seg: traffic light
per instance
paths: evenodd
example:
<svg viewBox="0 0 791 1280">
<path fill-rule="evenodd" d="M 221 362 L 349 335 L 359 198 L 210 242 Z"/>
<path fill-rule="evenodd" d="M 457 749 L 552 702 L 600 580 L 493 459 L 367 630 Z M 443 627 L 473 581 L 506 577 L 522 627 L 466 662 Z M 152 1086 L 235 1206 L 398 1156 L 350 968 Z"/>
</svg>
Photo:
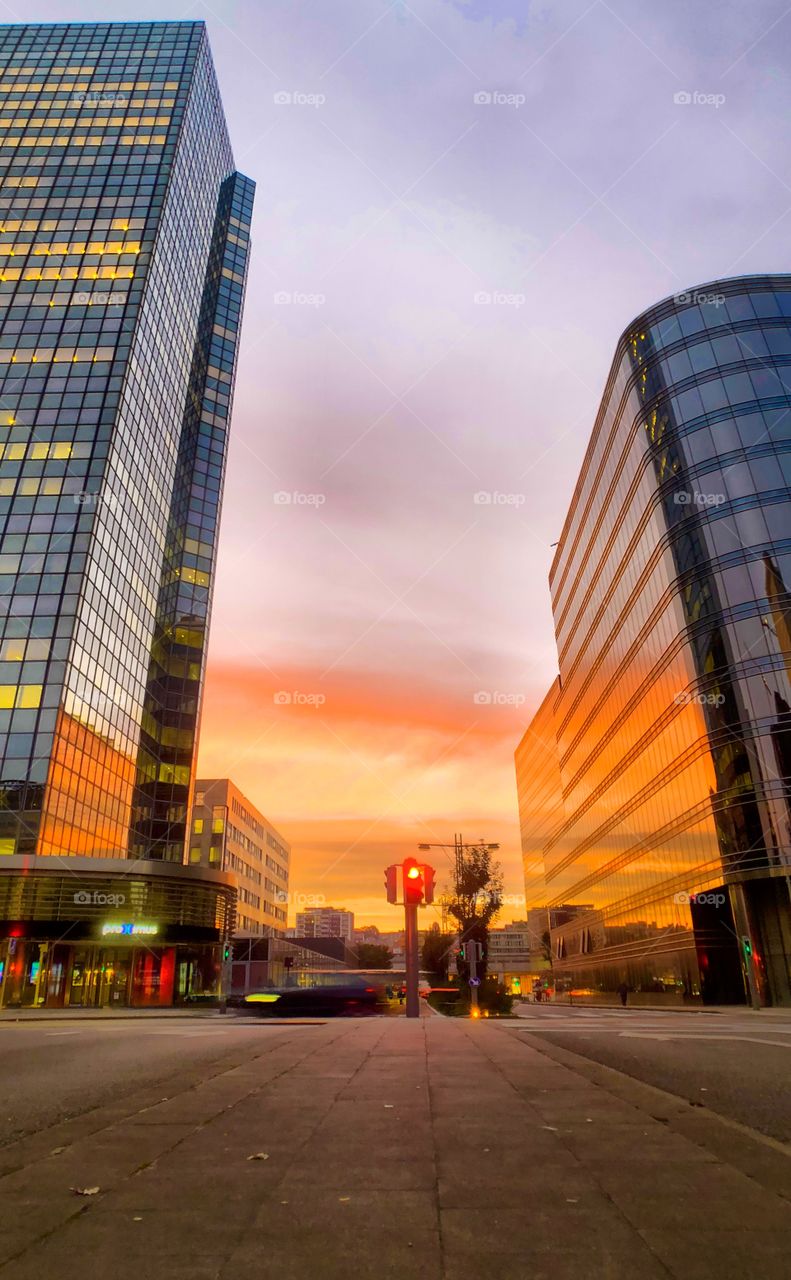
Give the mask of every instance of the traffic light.
<svg viewBox="0 0 791 1280">
<path fill-rule="evenodd" d="M 385 868 L 385 884 L 387 900 L 390 903 L 398 903 L 398 868 L 395 864 Z"/>
<path fill-rule="evenodd" d="M 405 905 L 422 905 L 424 900 L 424 884 L 423 867 L 411 856 L 403 861 L 404 900 Z"/>
<path fill-rule="evenodd" d="M 225 943 L 223 951 L 223 959 L 225 963 L 230 959 L 231 955 L 231 947 L 229 943 Z"/>
<path fill-rule="evenodd" d="M 433 903 L 434 899 L 435 878 L 436 876 L 435 869 L 425 863 L 423 867 L 424 883 L 424 900 L 426 904 Z"/>
<path fill-rule="evenodd" d="M 751 938 L 746 935 L 742 935 L 742 945 L 745 959 L 748 963 L 752 961 L 753 955 L 753 951 Z"/>
<path fill-rule="evenodd" d="M 389 903 L 400 903 L 406 905 L 425 905 L 434 901 L 435 869 L 427 864 L 420 862 L 413 857 L 408 857 L 400 864 L 394 864 L 385 868 L 384 884 L 386 891 L 386 898 Z"/>
</svg>

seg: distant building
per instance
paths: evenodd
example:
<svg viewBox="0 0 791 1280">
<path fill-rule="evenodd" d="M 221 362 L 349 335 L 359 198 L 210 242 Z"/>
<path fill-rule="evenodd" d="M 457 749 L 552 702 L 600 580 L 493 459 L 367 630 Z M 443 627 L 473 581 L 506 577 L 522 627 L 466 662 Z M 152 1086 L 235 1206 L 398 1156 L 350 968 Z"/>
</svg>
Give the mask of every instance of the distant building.
<svg viewBox="0 0 791 1280">
<path fill-rule="evenodd" d="M 236 936 L 284 934 L 287 916 L 290 846 L 282 835 L 228 779 L 201 779 L 196 782 L 190 826 L 189 863 L 221 870 L 231 874 L 237 889 Z"/>
<path fill-rule="evenodd" d="M 296 914 L 296 935 L 303 938 L 317 938 L 340 937 L 351 943 L 354 935 L 354 913 L 345 909 L 324 906 L 309 908 Z"/>
<path fill-rule="evenodd" d="M 516 921 L 500 928 L 490 929 L 488 934 L 487 967 L 489 975 L 496 977 L 515 995 L 528 995 L 536 982 L 541 981 L 550 972 L 550 964 L 540 944 L 535 946 L 536 930 L 531 928 L 528 921 Z"/>
<path fill-rule="evenodd" d="M 526 921 L 517 921 L 500 928 L 489 929 L 488 938 L 488 956 L 490 968 L 494 963 L 527 963 L 533 953 L 531 946 L 531 935 Z"/>
</svg>

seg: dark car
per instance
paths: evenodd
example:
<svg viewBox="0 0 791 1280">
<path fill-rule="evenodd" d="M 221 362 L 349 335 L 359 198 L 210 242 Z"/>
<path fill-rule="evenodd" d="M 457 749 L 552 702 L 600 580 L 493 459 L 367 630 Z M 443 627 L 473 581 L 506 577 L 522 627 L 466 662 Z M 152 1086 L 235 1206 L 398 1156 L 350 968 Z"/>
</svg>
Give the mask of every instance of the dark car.
<svg viewBox="0 0 791 1280">
<path fill-rule="evenodd" d="M 355 1016 L 379 1013 L 383 1005 L 383 997 L 378 987 L 361 983 L 347 982 L 305 987 L 284 987 L 258 992 L 252 992 L 245 996 L 241 1006 L 243 1012 L 265 1017 L 296 1016 Z"/>
</svg>

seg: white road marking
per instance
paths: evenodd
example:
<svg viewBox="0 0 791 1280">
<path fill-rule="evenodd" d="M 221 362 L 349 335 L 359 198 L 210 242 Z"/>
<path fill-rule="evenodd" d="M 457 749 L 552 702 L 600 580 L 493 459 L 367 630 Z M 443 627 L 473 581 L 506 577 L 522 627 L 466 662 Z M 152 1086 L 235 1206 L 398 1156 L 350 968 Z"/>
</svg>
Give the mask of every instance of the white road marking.
<svg viewBox="0 0 791 1280">
<path fill-rule="evenodd" d="M 632 1031 L 622 1031 L 618 1033 L 619 1038 L 632 1038 L 649 1039 L 659 1041 L 668 1041 L 674 1038 L 666 1034 L 648 1032 Z"/>
</svg>

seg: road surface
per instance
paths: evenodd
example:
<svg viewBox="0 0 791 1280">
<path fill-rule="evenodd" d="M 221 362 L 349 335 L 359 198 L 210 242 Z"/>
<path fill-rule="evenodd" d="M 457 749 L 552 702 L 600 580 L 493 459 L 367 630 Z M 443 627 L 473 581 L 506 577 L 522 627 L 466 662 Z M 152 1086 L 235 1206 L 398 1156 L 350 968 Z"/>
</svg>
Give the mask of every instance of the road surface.
<svg viewBox="0 0 791 1280">
<path fill-rule="evenodd" d="M 782 1141 L 791 1142 L 791 1013 L 739 1010 L 731 1013 L 645 1012 L 638 1009 L 598 1009 L 528 1004 L 517 1006 L 523 1026 L 536 1036 L 703 1106 Z"/>
<path fill-rule="evenodd" d="M 622 1052 L 629 1041 L 575 1015 L 576 1029 L 554 1019 L 552 1031 L 531 1017 L 495 1022 L 429 1017 L 344 1019 L 300 1026 L 215 1018 L 0 1024 L 0 1079 L 9 1115 L 0 1152 L 0 1280 L 81 1280 L 94 1275 L 121 1280 L 350 1280 L 636 1280 L 786 1280 L 791 1249 L 791 1163 L 781 1143 L 729 1119 L 566 1048 L 569 1035 Z M 697 1041 L 678 1043 L 672 1039 L 630 1042 L 674 1053 L 679 1064 Z"/>
</svg>

